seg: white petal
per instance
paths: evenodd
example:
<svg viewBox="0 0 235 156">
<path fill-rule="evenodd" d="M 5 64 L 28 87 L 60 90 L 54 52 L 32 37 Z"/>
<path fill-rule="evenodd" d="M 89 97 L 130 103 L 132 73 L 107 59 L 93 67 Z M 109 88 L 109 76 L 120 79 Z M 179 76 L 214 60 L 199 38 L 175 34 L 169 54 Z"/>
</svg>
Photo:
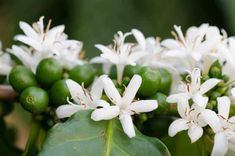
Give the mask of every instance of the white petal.
<svg viewBox="0 0 235 156">
<path fill-rule="evenodd" d="M 223 133 L 217 133 L 214 138 L 214 145 L 212 151 L 211 156 L 223 156 L 227 153 L 228 147 L 228 141 L 226 137 Z"/>
<path fill-rule="evenodd" d="M 139 113 L 144 112 L 148 112 L 152 111 L 158 107 L 158 104 L 156 100 L 142 100 L 135 102 L 131 103 L 130 108 L 132 110 L 136 113 L 138 114 Z"/>
<path fill-rule="evenodd" d="M 88 96 L 90 95 L 85 95 L 85 93 L 82 87 L 76 82 L 70 79 L 68 79 L 67 81 L 66 79 L 66 84 L 72 97 L 77 104 L 80 104 L 81 102 L 85 104 L 89 105 L 91 102 L 87 96 Z"/>
<path fill-rule="evenodd" d="M 131 138 L 135 136 L 135 131 L 132 119 L 130 115 L 126 114 L 121 114 L 119 118 L 123 129 L 126 134 L 127 134 L 129 138 Z"/>
<path fill-rule="evenodd" d="M 133 36 L 134 36 L 138 43 L 141 47 L 143 49 L 147 48 L 146 47 L 146 43 L 145 38 L 143 34 L 143 33 L 136 29 L 132 29 Z"/>
<path fill-rule="evenodd" d="M 128 60 L 129 64 L 133 64 L 137 61 L 143 57 L 148 53 L 142 51 L 140 52 L 135 52 L 130 54 L 128 58 L 129 62 Z"/>
<path fill-rule="evenodd" d="M 208 80 L 203 83 L 200 87 L 200 92 L 199 90 L 200 94 L 203 94 L 207 92 L 218 84 L 221 80 L 214 78 L 212 78 Z"/>
<path fill-rule="evenodd" d="M 105 77 L 103 78 L 102 78 L 104 86 L 104 90 L 106 94 L 109 98 L 114 104 L 119 104 L 121 101 L 121 97 L 118 91 L 110 78 L 106 77 Z"/>
<path fill-rule="evenodd" d="M 191 83 L 192 87 L 197 89 L 197 88 L 201 87 L 200 86 L 201 72 L 199 68 L 194 68 L 191 75 Z"/>
<path fill-rule="evenodd" d="M 188 100 L 189 98 L 190 100 L 190 95 L 187 93 L 180 93 L 176 94 L 173 94 L 167 97 L 166 101 L 169 103 L 177 103 L 178 102 L 180 98 L 184 98 Z"/>
<path fill-rule="evenodd" d="M 92 85 L 90 93 L 93 100 L 97 100 L 101 98 L 103 91 L 103 87 L 104 89 L 103 84 L 102 78 L 104 77 L 107 77 L 107 75 L 103 75 L 101 76 L 94 81 Z"/>
<path fill-rule="evenodd" d="M 32 47 L 37 50 L 39 51 L 43 50 L 41 48 L 41 44 L 38 42 L 32 39 L 22 35 L 18 35 L 14 37 L 14 39 L 22 42 L 25 44 L 27 44 L 27 45 Z"/>
<path fill-rule="evenodd" d="M 231 89 L 231 93 L 233 97 L 234 99 L 235 97 L 235 88 L 233 88 Z"/>
<path fill-rule="evenodd" d="M 109 48 L 105 46 L 100 44 L 96 44 L 95 47 L 99 49 L 103 54 L 113 54 L 113 51 Z"/>
<path fill-rule="evenodd" d="M 202 116 L 207 124 L 210 126 L 215 133 L 219 132 L 221 130 L 222 126 L 219 119 L 217 115 L 214 111 L 206 109 L 207 110 L 202 111 Z"/>
<path fill-rule="evenodd" d="M 189 128 L 187 124 L 188 121 L 183 119 L 178 119 L 176 120 L 172 123 L 171 124 L 169 127 L 168 132 L 169 136 L 173 137 L 174 136 L 179 132 L 185 130 L 187 130 Z"/>
<path fill-rule="evenodd" d="M 80 105 L 70 104 L 65 104 L 67 105 L 63 105 L 59 106 L 56 110 L 56 113 L 58 118 L 64 118 L 69 117 L 75 113 L 81 110 L 85 109 L 84 106 Z"/>
<path fill-rule="evenodd" d="M 198 126 L 194 124 L 190 126 L 188 132 L 188 134 L 191 140 L 191 143 L 193 143 L 199 139 L 203 135 L 203 131 L 202 127 Z"/>
<path fill-rule="evenodd" d="M 25 22 L 20 21 L 19 25 L 20 27 L 27 36 L 33 38 L 33 39 L 37 39 L 39 36 L 38 35 L 30 25 Z"/>
<path fill-rule="evenodd" d="M 109 107 L 103 108 L 99 108 L 93 111 L 91 115 L 91 118 L 95 121 L 105 120 L 109 120 L 113 118 L 118 116 L 120 110 L 118 106 L 111 106 Z"/>
<path fill-rule="evenodd" d="M 125 90 L 122 100 L 124 103 L 129 104 L 132 102 L 135 97 L 138 90 L 142 82 L 142 78 L 138 75 L 134 75 L 130 81 L 126 89 Z"/>
<path fill-rule="evenodd" d="M 177 107 L 178 112 L 182 118 L 187 118 L 188 115 L 190 110 L 189 104 L 187 99 L 183 98 L 180 98 L 178 102 Z"/>
<path fill-rule="evenodd" d="M 99 57 L 93 57 L 90 61 L 90 63 L 103 63 L 110 62 L 108 60 L 102 57 L 98 56 Z"/>
<path fill-rule="evenodd" d="M 218 114 L 222 116 L 223 118 L 228 119 L 229 116 L 230 106 L 231 101 L 230 101 L 229 97 L 225 96 L 221 97 L 218 97 L 217 99 L 218 105 L 217 103 L 218 107 Z"/>
<path fill-rule="evenodd" d="M 203 108 L 205 108 L 208 103 L 209 98 L 208 97 L 204 97 L 200 94 L 198 93 L 193 96 L 193 101 L 199 106 Z"/>
<path fill-rule="evenodd" d="M 173 39 L 166 39 L 162 41 L 161 44 L 163 46 L 169 49 L 176 49 L 180 48 L 180 46 L 179 42 Z"/>
</svg>

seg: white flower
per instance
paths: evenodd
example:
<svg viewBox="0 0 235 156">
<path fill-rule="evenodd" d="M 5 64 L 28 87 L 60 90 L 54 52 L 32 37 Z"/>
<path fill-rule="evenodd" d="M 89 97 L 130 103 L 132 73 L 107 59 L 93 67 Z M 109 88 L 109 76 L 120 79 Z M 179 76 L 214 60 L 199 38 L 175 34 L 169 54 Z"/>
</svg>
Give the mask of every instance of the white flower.
<svg viewBox="0 0 235 156">
<path fill-rule="evenodd" d="M 219 44 L 218 47 L 218 48 L 221 53 L 222 54 L 220 58 L 219 57 L 220 62 L 224 62 L 225 64 L 225 66 L 223 68 L 223 73 L 227 75 L 228 75 L 231 80 L 234 80 L 235 75 L 233 71 L 232 73 L 231 70 L 235 70 L 235 38 L 233 37 L 231 37 L 229 38 L 225 40 L 224 40 L 223 44 Z"/>
<path fill-rule="evenodd" d="M 233 150 L 231 151 L 235 152 L 235 116 L 229 118 L 230 104 L 230 100 L 228 97 L 224 96 L 225 97 L 221 97 L 217 98 L 218 111 L 218 115 L 213 111 L 212 110 L 208 110 L 204 111 L 203 116 L 204 118 L 207 122 L 210 127 L 211 127 L 215 134 L 214 139 L 214 144 L 211 156 L 224 156 L 228 151 L 229 150 Z"/>
<path fill-rule="evenodd" d="M 85 89 L 73 80 L 66 80 L 66 83 L 71 94 L 72 98 L 76 103 L 69 102 L 69 104 L 64 105 L 60 106 L 56 109 L 56 113 L 58 117 L 58 118 L 62 118 L 69 117 L 73 114 L 81 110 L 91 109 L 95 109 L 98 111 L 93 112 L 91 116 L 96 116 L 97 112 L 100 112 L 100 116 L 105 120 L 109 120 L 118 115 L 119 109 L 117 106 L 111 106 L 105 101 L 101 99 L 102 94 L 103 90 L 103 84 L 101 80 L 104 76 L 100 76 L 93 84 L 90 92 Z"/>
<path fill-rule="evenodd" d="M 81 51 L 82 47 L 82 42 L 74 40 L 67 40 L 68 36 L 64 33 L 64 29 L 65 29 L 64 25 L 57 26 L 50 29 L 49 30 L 50 24 L 50 20 L 46 27 L 44 26 L 43 19 L 45 17 L 41 17 L 38 22 L 33 24 L 32 27 L 28 24 L 24 22 L 20 22 L 20 27 L 26 35 L 16 35 L 14 39 L 20 41 L 29 46 L 28 51 L 25 47 L 20 49 L 20 47 L 13 46 L 10 52 L 17 56 L 22 62 L 28 62 L 25 64 L 34 69 L 37 64 L 41 60 L 45 58 L 51 57 L 55 58 L 60 61 L 60 62 L 65 68 L 70 69 L 79 64 L 83 64 L 83 60 L 80 59 L 79 55 Z M 28 56 L 25 55 L 28 55 L 33 58 L 34 61 L 30 60 Z M 30 66 L 32 65 L 33 67 Z"/>
<path fill-rule="evenodd" d="M 57 45 L 58 47 L 56 48 L 60 49 L 60 50 L 59 54 L 54 56 L 65 68 L 70 70 L 71 69 L 77 65 L 85 64 L 83 63 L 85 62 L 80 56 L 80 55 L 83 45 L 83 43 L 79 41 L 73 40 L 66 40 L 60 43 L 62 44 L 58 45 Z"/>
<path fill-rule="evenodd" d="M 212 78 L 207 80 L 203 83 L 201 85 L 201 74 L 200 69 L 196 68 L 194 68 L 194 70 L 190 74 L 188 78 L 190 78 L 190 83 L 184 83 L 182 82 L 179 87 L 179 89 L 180 93 L 170 95 L 169 97 L 168 95 L 167 101 L 170 103 L 177 103 L 179 99 L 180 98 L 184 98 L 188 100 L 192 98 L 193 102 L 199 106 L 201 107 L 205 107 L 207 105 L 208 101 L 208 97 L 203 96 L 203 94 L 204 94 L 217 85 L 220 81 L 219 79 Z"/>
<path fill-rule="evenodd" d="M 37 51 L 41 52 L 42 53 L 50 53 L 55 54 L 59 53 L 56 48 L 55 45 L 56 44 L 60 44 L 60 41 L 62 41 L 66 39 L 67 37 L 63 32 L 65 28 L 64 25 L 58 26 L 51 29 L 49 29 L 50 25 L 50 21 L 46 27 L 45 28 L 43 21 L 44 17 L 42 16 L 37 23 L 34 23 L 31 28 L 31 26 L 25 22 L 20 21 L 20 27 L 23 31 L 26 34 L 24 35 L 16 35 L 14 39 L 22 42 L 33 48 Z"/>
<path fill-rule="evenodd" d="M 206 126 L 206 125 L 201 115 L 202 108 L 194 104 L 190 107 L 187 99 L 183 98 L 180 98 L 178 102 L 177 107 L 178 112 L 181 117 L 181 118 L 174 121 L 170 126 L 168 132 L 171 137 L 175 136 L 178 132 L 185 130 L 188 130 L 188 134 L 190 138 L 192 143 L 198 140 L 203 134 L 203 129 L 202 127 Z"/>
<path fill-rule="evenodd" d="M 117 69 L 117 78 L 119 83 L 121 83 L 124 69 L 125 66 L 129 64 L 132 65 L 136 65 L 136 61 L 143 57 L 143 56 L 147 54 L 143 52 L 133 52 L 132 49 L 133 44 L 128 43 L 124 43 L 126 37 L 130 35 L 131 35 L 131 33 L 127 33 L 123 34 L 120 30 L 114 37 L 114 45 L 110 48 L 109 46 L 105 46 L 100 44 L 96 44 L 95 47 L 99 49 L 102 53 L 99 57 L 96 57 L 91 60 L 92 63 L 104 63 L 115 64 Z"/>
<path fill-rule="evenodd" d="M 4 53 L 2 50 L 2 43 L 0 40 L 0 75 L 5 75 L 7 76 L 10 72 L 12 68 L 12 63 L 10 55 L 8 53 Z"/>
<path fill-rule="evenodd" d="M 16 56 L 24 65 L 28 67 L 35 73 L 36 71 L 37 66 L 40 61 L 44 58 L 47 58 L 42 56 L 41 57 L 40 53 L 34 53 L 33 50 L 25 46 L 19 46 L 13 45 L 11 49 L 7 49 L 8 52 Z M 49 57 L 48 55 L 47 57 Z"/>
<path fill-rule="evenodd" d="M 119 114 L 119 119 L 122 125 L 124 132 L 131 138 L 135 136 L 135 132 L 133 122 L 131 116 L 135 114 L 138 114 L 142 112 L 149 112 L 157 108 L 158 105 L 156 100 L 147 100 L 133 101 L 142 81 L 141 77 L 138 75 L 134 75 L 130 82 L 125 90 L 123 97 L 121 97 L 118 91 L 110 78 L 106 77 L 103 78 L 104 88 L 105 93 L 114 104 L 119 107 L 120 110 L 118 116 Z M 102 120 L 102 118 L 99 118 L 98 120 Z M 93 119 L 96 120 L 97 120 L 97 119 Z"/>
<path fill-rule="evenodd" d="M 200 67 L 202 63 L 203 57 L 209 53 L 213 53 L 216 49 L 217 44 L 221 42 L 222 41 L 222 37 L 218 28 L 213 26 L 209 26 L 208 24 L 203 24 L 199 27 L 190 27 L 187 31 L 185 37 L 183 34 L 180 26 L 174 26 L 176 32 L 175 36 L 176 40 L 172 39 L 168 39 L 164 40 L 161 44 L 168 49 L 165 53 L 164 51 L 164 57 L 169 57 L 178 58 L 179 65 L 178 63 L 177 67 L 180 72 L 184 72 L 186 68 L 186 70 L 191 70 L 196 67 Z"/>
</svg>

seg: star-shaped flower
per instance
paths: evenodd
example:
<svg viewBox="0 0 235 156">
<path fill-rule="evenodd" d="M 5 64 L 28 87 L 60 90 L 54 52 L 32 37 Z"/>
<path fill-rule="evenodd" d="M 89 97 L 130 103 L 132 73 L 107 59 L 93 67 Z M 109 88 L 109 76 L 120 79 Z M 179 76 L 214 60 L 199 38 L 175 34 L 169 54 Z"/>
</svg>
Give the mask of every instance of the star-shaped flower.
<svg viewBox="0 0 235 156">
<path fill-rule="evenodd" d="M 108 46 L 105 46 L 100 44 L 96 44 L 95 47 L 99 49 L 102 53 L 99 57 L 96 57 L 91 60 L 92 63 L 99 63 L 112 64 L 116 65 L 117 71 L 117 78 L 119 83 L 121 84 L 124 68 L 125 66 L 129 64 L 132 65 L 136 65 L 136 61 L 143 57 L 143 56 L 147 54 L 144 52 L 133 52 L 132 49 L 133 44 L 124 42 L 126 37 L 130 35 L 131 35 L 131 33 L 127 33 L 123 34 L 120 30 L 114 37 L 114 44 L 112 47 Z"/>
<path fill-rule="evenodd" d="M 204 96 L 203 95 L 217 85 L 220 81 L 219 79 L 212 78 L 207 80 L 203 83 L 201 85 L 201 74 L 200 69 L 196 68 L 194 68 L 194 70 L 190 74 L 188 78 L 190 78 L 190 82 L 188 83 L 184 83 L 182 82 L 179 87 L 179 89 L 180 93 L 170 95 L 169 97 L 168 95 L 167 101 L 170 103 L 177 103 L 179 99 L 180 98 L 184 98 L 188 100 L 191 99 L 195 102 L 194 103 L 198 105 L 199 106 L 204 107 L 207 105 L 208 101 L 208 97 Z"/>
<path fill-rule="evenodd" d="M 214 139 L 214 144 L 211 156 L 224 156 L 228 151 L 229 150 L 233 150 L 231 151 L 235 152 L 235 116 L 233 116 L 229 118 L 230 104 L 231 103 L 229 98 L 225 96 L 223 97 L 221 97 L 217 98 L 218 114 L 211 110 L 208 110 L 204 111 L 203 116 L 204 118 L 207 122 L 210 127 L 211 127 L 215 134 Z"/>
<path fill-rule="evenodd" d="M 94 82 L 91 88 L 90 92 L 84 88 L 74 81 L 72 80 L 65 80 L 73 100 L 76 102 L 74 103 L 73 103 L 69 101 L 69 104 L 66 104 L 58 107 L 56 111 L 58 118 L 64 118 L 69 117 L 73 114 L 81 110 L 92 109 L 98 110 L 94 112 L 93 112 L 91 116 L 93 119 L 93 116 L 97 116 L 97 112 L 100 112 L 98 116 L 103 118 L 103 120 L 108 120 L 118 115 L 119 109 L 117 106 L 111 106 L 105 101 L 101 99 L 102 94 L 103 90 L 103 84 L 101 80 L 105 76 L 101 76 Z"/>
<path fill-rule="evenodd" d="M 202 66 L 203 62 L 204 56 L 208 55 L 208 53 L 214 53 L 217 47 L 218 43 L 222 42 L 222 37 L 218 28 L 214 26 L 210 26 L 207 24 L 203 24 L 199 27 L 190 27 L 187 31 L 185 37 L 183 33 L 180 26 L 174 26 L 176 33 L 174 32 L 176 39 L 167 39 L 163 41 L 162 41 L 161 45 L 165 47 L 167 49 L 166 50 L 163 55 L 168 58 L 170 57 L 174 58 L 178 58 L 178 62 L 176 66 L 181 73 L 185 71 L 186 70 L 192 70 L 193 68 Z"/>
<path fill-rule="evenodd" d="M 2 43 L 0 40 L 0 75 L 5 75 L 7 76 L 10 72 L 10 71 L 12 68 L 12 63 L 10 55 L 8 53 L 4 53 L 2 50 Z"/>
<path fill-rule="evenodd" d="M 119 114 L 118 112 L 119 119 L 122 125 L 124 132 L 131 138 L 135 136 L 135 132 L 133 122 L 131 116 L 135 114 L 138 114 L 144 112 L 149 112 L 157 108 L 159 106 L 158 105 L 156 100 L 147 100 L 133 101 L 142 81 L 141 77 L 138 75 L 134 75 L 130 82 L 126 88 L 122 98 L 121 96 L 110 78 L 106 77 L 103 78 L 104 88 L 105 93 L 114 104 L 119 107 Z M 97 119 L 92 118 L 95 120 L 104 120 L 101 118 L 95 118 Z"/>
<path fill-rule="evenodd" d="M 202 108 L 194 104 L 190 107 L 187 99 L 183 98 L 180 98 L 178 102 L 177 107 L 178 112 L 181 117 L 180 119 L 176 119 L 170 126 L 168 132 L 171 137 L 175 136 L 178 132 L 185 130 L 188 130 L 188 134 L 190 138 L 192 143 L 198 140 L 203 134 L 203 129 L 202 127 L 206 126 L 206 124 L 201 116 Z"/>
</svg>

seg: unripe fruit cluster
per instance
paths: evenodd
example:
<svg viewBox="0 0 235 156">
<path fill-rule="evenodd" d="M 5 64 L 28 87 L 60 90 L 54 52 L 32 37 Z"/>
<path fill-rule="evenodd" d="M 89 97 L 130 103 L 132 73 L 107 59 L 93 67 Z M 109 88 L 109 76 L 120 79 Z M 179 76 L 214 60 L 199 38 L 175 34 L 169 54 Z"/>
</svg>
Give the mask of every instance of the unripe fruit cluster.
<svg viewBox="0 0 235 156">
<path fill-rule="evenodd" d="M 89 64 L 79 65 L 75 67 L 66 73 L 61 64 L 56 60 L 52 58 L 46 58 L 39 63 L 36 70 L 35 74 L 28 68 L 26 66 L 20 65 L 15 66 L 11 71 L 9 75 L 9 82 L 14 89 L 14 90 L 18 92 L 20 96 L 20 102 L 23 108 L 28 111 L 35 114 L 39 114 L 47 111 L 49 107 L 56 107 L 63 104 L 67 104 L 67 100 L 70 96 L 69 91 L 65 82 L 64 75 L 68 74 L 70 79 L 72 79 L 80 84 L 84 83 L 85 86 L 89 86 L 92 83 L 95 76 L 95 71 L 93 67 Z"/>
</svg>

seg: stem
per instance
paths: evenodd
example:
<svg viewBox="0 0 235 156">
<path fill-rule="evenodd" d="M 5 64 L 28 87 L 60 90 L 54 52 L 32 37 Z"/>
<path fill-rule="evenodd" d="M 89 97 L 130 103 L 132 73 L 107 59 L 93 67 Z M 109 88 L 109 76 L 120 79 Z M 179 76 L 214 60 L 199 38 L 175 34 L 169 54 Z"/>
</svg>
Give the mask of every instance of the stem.
<svg viewBox="0 0 235 156">
<path fill-rule="evenodd" d="M 8 101 L 14 99 L 17 95 L 17 94 L 10 85 L 0 85 L 0 99 L 3 100 L 7 100 Z"/>
<path fill-rule="evenodd" d="M 29 137 L 27 143 L 27 144 L 23 153 L 22 156 L 29 156 L 36 155 L 36 146 L 37 140 L 40 130 L 40 125 L 38 121 L 36 120 L 34 116 L 32 116 L 31 130 L 30 131 Z"/>
<path fill-rule="evenodd" d="M 117 80 L 119 85 L 121 85 L 122 81 L 122 80 L 124 69 L 125 66 L 121 64 L 117 65 L 116 64 L 117 72 Z"/>
</svg>

